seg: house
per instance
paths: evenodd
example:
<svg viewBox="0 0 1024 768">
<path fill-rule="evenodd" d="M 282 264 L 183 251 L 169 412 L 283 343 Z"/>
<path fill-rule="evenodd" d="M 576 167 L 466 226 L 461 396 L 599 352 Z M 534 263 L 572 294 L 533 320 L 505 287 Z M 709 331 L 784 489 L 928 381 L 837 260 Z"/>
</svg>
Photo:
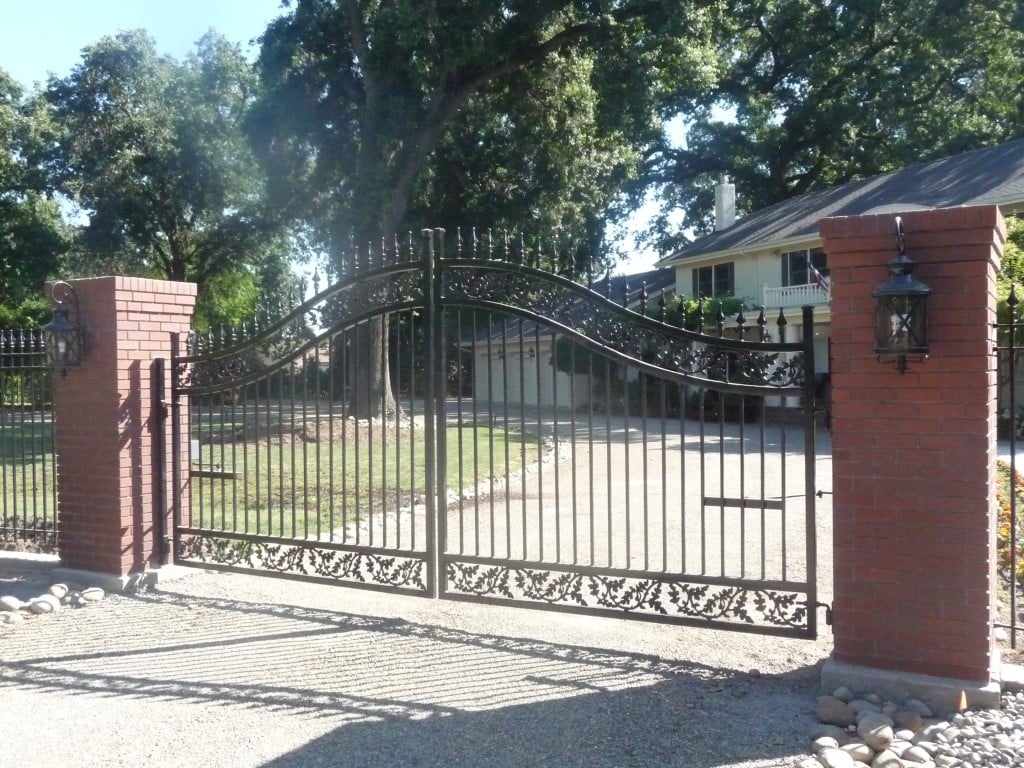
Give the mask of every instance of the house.
<svg viewBox="0 0 1024 768">
<path fill-rule="evenodd" d="M 796 197 L 735 219 L 735 187 L 725 181 L 716 188 L 716 231 L 687 245 L 659 261 L 658 266 L 674 268 L 679 295 L 715 297 L 728 296 L 747 298 L 769 310 L 785 309 L 791 333 L 800 334 L 798 308 L 805 305 L 814 306 L 816 367 L 821 373 L 828 370 L 829 305 L 828 261 L 819 236 L 819 221 L 824 218 L 973 205 L 996 204 L 1006 216 L 1024 211 L 1024 139 L 985 149 L 977 150 Z"/>
<path fill-rule="evenodd" d="M 526 319 L 509 316 L 504 322 L 495 323 L 462 345 L 473 350 L 473 395 L 479 401 L 513 404 L 551 406 L 584 405 L 590 397 L 590 383 L 585 376 L 574 376 L 556 369 L 553 363 L 554 348 L 552 331 L 548 326 Z M 594 283 L 592 290 L 638 312 L 644 291 L 648 297 L 648 313 L 654 315 L 660 298 L 672 295 L 676 280 L 673 270 L 660 269 L 638 274 L 605 278 Z M 583 317 L 589 310 L 582 299 L 568 314 Z"/>
</svg>

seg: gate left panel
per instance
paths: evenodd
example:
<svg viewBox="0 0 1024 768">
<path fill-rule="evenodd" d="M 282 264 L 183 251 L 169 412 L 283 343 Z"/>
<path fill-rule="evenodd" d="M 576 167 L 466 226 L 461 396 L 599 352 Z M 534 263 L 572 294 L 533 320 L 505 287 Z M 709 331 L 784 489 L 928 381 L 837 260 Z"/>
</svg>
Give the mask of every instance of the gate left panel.
<svg viewBox="0 0 1024 768">
<path fill-rule="evenodd" d="M 417 387 L 414 362 L 418 357 L 415 339 L 401 330 L 412 326 L 423 298 L 423 283 L 417 264 L 405 263 L 369 270 L 355 279 L 340 282 L 300 306 L 276 323 L 178 339 L 172 360 L 172 425 L 189 425 L 177 429 L 172 503 L 174 515 L 174 558 L 177 564 L 425 595 L 431 594 L 435 577 L 431 563 L 433 535 L 424 504 L 426 470 L 423 419 L 417 419 L 411 398 Z M 392 381 L 395 386 L 378 389 L 372 382 Z M 396 399 L 380 398 L 388 390 Z"/>
</svg>

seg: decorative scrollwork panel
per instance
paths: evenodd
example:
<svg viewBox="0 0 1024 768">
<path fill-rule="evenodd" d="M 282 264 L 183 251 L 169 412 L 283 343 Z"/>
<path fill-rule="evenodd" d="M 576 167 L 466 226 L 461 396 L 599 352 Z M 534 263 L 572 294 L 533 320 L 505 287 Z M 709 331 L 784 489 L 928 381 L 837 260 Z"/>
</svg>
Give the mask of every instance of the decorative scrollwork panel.
<svg viewBox="0 0 1024 768">
<path fill-rule="evenodd" d="M 426 592 L 424 575 L 426 570 L 425 560 L 410 555 L 401 557 L 372 553 L 321 548 L 313 541 L 284 544 L 268 542 L 260 539 L 242 540 L 206 534 L 183 535 L 179 544 L 178 559 L 184 564 L 202 563 L 248 569 L 254 572 L 289 574 L 326 580 L 382 586 Z"/>
<path fill-rule="evenodd" d="M 337 291 L 324 294 L 322 300 L 314 303 L 308 302 L 266 330 L 255 332 L 255 325 L 232 332 L 202 336 L 192 335 L 187 346 L 192 356 L 182 363 L 179 372 L 182 387 L 188 389 L 216 386 L 221 389 L 230 388 L 236 382 L 254 378 L 298 358 L 303 350 L 311 346 L 324 329 L 344 327 L 355 319 L 381 313 L 388 307 L 404 303 L 425 304 L 423 275 L 417 269 L 362 278 L 356 283 L 340 285 Z"/>
<path fill-rule="evenodd" d="M 766 631 L 776 628 L 783 630 L 804 630 L 807 622 L 807 594 L 796 591 L 778 591 L 739 585 L 709 585 L 678 578 L 628 577 L 589 573 L 543 570 L 524 566 L 486 565 L 452 562 L 447 564 L 447 591 L 449 595 L 463 595 L 486 599 L 511 600 L 581 610 L 611 610 L 628 614 L 646 614 L 689 623 L 757 626 Z"/>
<path fill-rule="evenodd" d="M 463 300 L 497 303 L 525 311 L 540 323 L 546 321 L 572 328 L 602 348 L 670 371 L 717 382 L 781 388 L 800 387 L 803 381 L 803 359 L 797 345 L 774 344 L 766 342 L 725 342 L 717 337 L 685 331 L 638 314 L 580 286 L 531 270 L 513 270 L 477 265 L 453 265 L 445 271 L 444 293 L 446 300 L 456 302 Z"/>
</svg>

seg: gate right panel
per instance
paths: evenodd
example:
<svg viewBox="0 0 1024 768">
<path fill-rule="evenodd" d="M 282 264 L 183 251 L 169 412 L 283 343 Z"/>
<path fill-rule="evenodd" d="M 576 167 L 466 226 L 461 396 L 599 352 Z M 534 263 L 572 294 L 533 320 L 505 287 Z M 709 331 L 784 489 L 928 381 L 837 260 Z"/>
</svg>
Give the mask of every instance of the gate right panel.
<svg viewBox="0 0 1024 768">
<path fill-rule="evenodd" d="M 452 369 L 472 379 L 470 386 L 456 382 L 446 408 L 448 423 L 486 426 L 491 440 L 461 453 L 472 462 L 483 451 L 492 464 L 497 453 L 508 470 L 452 497 L 442 520 L 442 593 L 448 597 L 786 635 L 814 636 L 816 593 L 814 525 L 814 462 L 813 385 L 808 393 L 805 365 L 813 369 L 813 346 L 769 340 L 763 317 L 755 341 L 689 334 L 624 308 L 595 292 L 519 267 L 498 276 L 497 264 L 445 263 L 445 327 L 473 363 Z M 450 277 L 462 269 L 473 277 Z"/>
</svg>

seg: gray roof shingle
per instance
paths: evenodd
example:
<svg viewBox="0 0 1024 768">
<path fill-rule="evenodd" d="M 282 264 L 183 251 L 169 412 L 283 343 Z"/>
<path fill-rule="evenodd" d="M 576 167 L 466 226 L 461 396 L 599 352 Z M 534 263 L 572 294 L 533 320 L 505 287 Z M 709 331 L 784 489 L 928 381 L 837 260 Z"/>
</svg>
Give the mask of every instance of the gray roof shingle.
<svg viewBox="0 0 1024 768">
<path fill-rule="evenodd" d="M 776 243 L 816 237 L 820 220 L 827 217 L 866 214 L 882 208 L 890 211 L 989 204 L 1007 205 L 1024 203 L 1024 139 L 912 166 L 896 171 L 792 198 L 744 216 L 731 226 L 703 237 L 681 248 L 660 262 L 664 266 L 699 257 L 722 253 L 760 249 Z"/>
</svg>

